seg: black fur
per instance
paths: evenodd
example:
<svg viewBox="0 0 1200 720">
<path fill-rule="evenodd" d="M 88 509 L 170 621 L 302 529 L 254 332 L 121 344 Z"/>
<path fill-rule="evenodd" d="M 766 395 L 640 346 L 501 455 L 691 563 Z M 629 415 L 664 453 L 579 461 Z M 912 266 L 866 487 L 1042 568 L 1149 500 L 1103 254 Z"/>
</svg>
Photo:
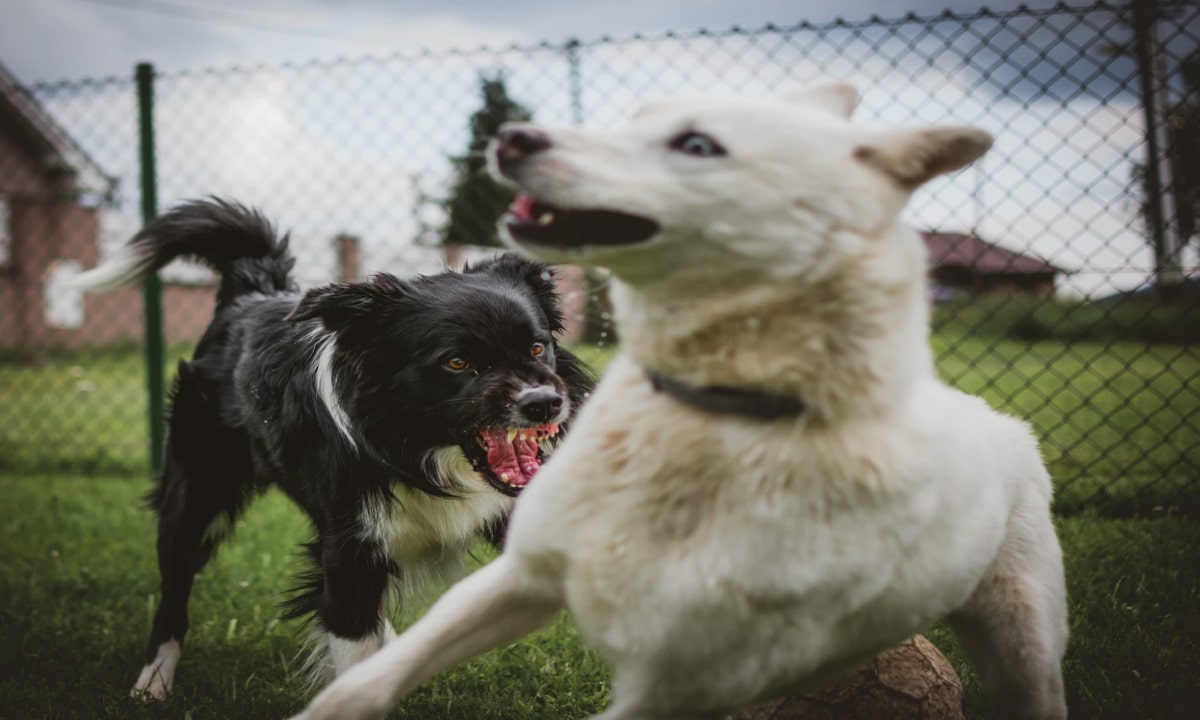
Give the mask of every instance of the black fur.
<svg viewBox="0 0 1200 720">
<path fill-rule="evenodd" d="M 272 483 L 279 486 L 310 516 L 317 537 L 308 547 L 315 566 L 287 607 L 290 616 L 314 613 L 321 628 L 339 638 L 358 639 L 380 631 L 382 598 L 391 577 L 406 571 L 363 525 L 364 507 L 389 508 L 402 488 L 453 503 L 462 503 L 463 477 L 444 477 L 430 457 L 434 448 L 459 448 L 476 470 L 476 488 L 514 496 L 519 491 L 496 475 L 478 438 L 482 428 L 551 428 L 548 421 L 569 419 L 593 385 L 589 370 L 555 340 L 563 325 L 549 269 L 510 254 L 464 270 L 405 280 L 384 273 L 367 282 L 328 285 L 299 295 L 291 279 L 287 243 L 259 213 L 236 204 L 215 200 L 187 203 L 156 221 L 132 239 L 127 251 L 140 258 L 137 273 L 146 274 L 181 254 L 200 258 L 221 273 L 215 315 L 190 361 L 181 361 L 174 387 L 164 470 L 149 500 L 159 518 L 158 551 L 163 593 L 145 657 L 149 664 L 163 642 L 183 639 L 187 629 L 187 603 L 194 574 L 209 560 L 221 538 L 210 532 L 216 521 L 230 525 L 253 497 Z M 335 399 L 346 420 L 340 428 L 315 381 L 325 352 Z M 475 530 L 496 543 L 503 535 L 502 515 Z M 463 370 L 446 366 L 451 357 L 469 363 Z"/>
</svg>

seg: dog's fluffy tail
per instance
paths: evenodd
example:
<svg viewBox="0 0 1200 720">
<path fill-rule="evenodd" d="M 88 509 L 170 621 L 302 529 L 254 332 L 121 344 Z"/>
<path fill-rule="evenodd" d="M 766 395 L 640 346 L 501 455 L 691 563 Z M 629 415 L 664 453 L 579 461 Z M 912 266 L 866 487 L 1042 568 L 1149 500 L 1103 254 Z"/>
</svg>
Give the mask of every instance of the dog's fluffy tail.
<svg viewBox="0 0 1200 720">
<path fill-rule="evenodd" d="M 247 293 L 273 293 L 295 289 L 290 275 L 295 260 L 288 254 L 288 236 L 278 237 L 272 224 L 258 211 L 234 202 L 213 198 L 207 200 L 188 202 L 159 217 L 137 234 L 110 260 L 73 278 L 69 285 L 86 290 L 106 290 L 137 283 L 175 258 L 183 256 L 198 259 L 216 270 L 222 277 L 218 298 L 219 303 Z"/>
</svg>

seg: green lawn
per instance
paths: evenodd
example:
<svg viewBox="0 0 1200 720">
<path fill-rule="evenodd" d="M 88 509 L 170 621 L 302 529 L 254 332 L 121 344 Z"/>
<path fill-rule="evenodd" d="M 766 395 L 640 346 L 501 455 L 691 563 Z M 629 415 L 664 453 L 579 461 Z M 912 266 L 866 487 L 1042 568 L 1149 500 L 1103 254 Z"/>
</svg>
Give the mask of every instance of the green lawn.
<svg viewBox="0 0 1200 720">
<path fill-rule="evenodd" d="M 0 718 L 191 718 L 282 717 L 302 705 L 302 627 L 278 621 L 277 605 L 298 565 L 296 546 L 307 537 L 306 522 L 278 493 L 253 506 L 234 540 L 196 583 L 193 624 L 175 695 L 162 706 L 143 707 L 125 696 L 137 673 L 157 591 L 152 520 L 138 501 L 146 488 L 145 389 L 139 354 L 128 351 L 49 357 L 36 364 L 0 362 L 0 641 Z M 1193 556 L 1200 540 L 1200 354 L 1186 348 L 1045 340 L 1033 343 L 976 335 L 949 326 L 934 337 L 941 373 L 949 382 L 1033 422 L 1058 487 L 1059 528 L 1066 553 L 1074 632 L 1066 666 L 1074 718 L 1185 718 L 1200 704 L 1200 569 Z M 608 672 L 596 656 L 583 649 L 570 622 L 562 617 L 555 626 L 429 682 L 401 708 L 407 718 L 578 718 L 604 706 Z M 970 717 L 980 717 L 983 705 L 978 684 L 948 633 L 935 627 L 929 633 L 965 679 Z M 580 353 L 602 367 L 613 350 L 587 347 Z M 168 353 L 168 376 L 186 347 Z M 422 608 L 412 607 L 399 623 L 410 621 Z"/>
<path fill-rule="evenodd" d="M 956 336 L 945 333 L 933 337 L 942 378 L 964 391 L 984 397 L 992 405 L 1029 421 L 1038 435 L 1047 464 L 1058 485 L 1057 511 L 1069 515 L 1090 507 L 1115 516 L 1146 514 L 1170 507 L 1196 516 L 1200 511 L 1200 355 L 1187 346 L 1045 342 L 1034 343 L 986 337 Z"/>
<path fill-rule="evenodd" d="M 1198 516 L 1200 508 L 1200 353 L 1186 346 L 1046 341 L 1032 343 L 971 333 L 953 324 L 933 337 L 940 372 L 947 381 L 1033 423 L 1058 490 L 1057 511 L 1069 515 L 1091 507 L 1111 516 L 1149 515 L 1170 510 Z M 146 402 L 141 356 L 133 351 L 57 356 L 36 364 L 0 363 L 0 472 L 143 473 L 147 459 Z M 583 357 L 601 367 L 611 355 L 612 348 L 581 347 Z M 189 349 L 177 346 L 167 353 L 167 376 L 172 378 L 175 364 Z"/>
<path fill-rule="evenodd" d="M 136 676 L 157 595 L 152 522 L 137 500 L 145 484 L 122 477 L 47 476 L 31 478 L 0 474 L 0 598 L 0 718 L 195 718 L 281 717 L 300 708 L 304 697 L 299 671 L 304 633 L 298 623 L 279 622 L 277 604 L 298 565 L 296 544 L 307 537 L 306 521 L 281 494 L 272 493 L 251 508 L 236 536 L 196 582 L 190 634 L 175 693 L 164 706 L 145 707 L 125 696 Z M 1193 559 L 1200 542 L 1200 523 L 1182 518 L 1113 520 L 1083 516 L 1058 522 L 1067 558 L 1073 637 L 1065 666 L 1074 718 L 1181 718 L 1200 701 L 1195 678 L 1200 677 L 1200 566 Z M 596 656 L 583 648 L 565 616 L 552 627 L 426 683 L 396 716 L 416 719 L 503 718 L 579 718 L 604 706 L 608 672 Z M 947 653 L 967 685 L 969 717 L 982 715 L 979 686 L 948 634 L 936 628 L 929 635 Z M 407 622 L 420 608 L 412 608 L 399 622 Z"/>
</svg>

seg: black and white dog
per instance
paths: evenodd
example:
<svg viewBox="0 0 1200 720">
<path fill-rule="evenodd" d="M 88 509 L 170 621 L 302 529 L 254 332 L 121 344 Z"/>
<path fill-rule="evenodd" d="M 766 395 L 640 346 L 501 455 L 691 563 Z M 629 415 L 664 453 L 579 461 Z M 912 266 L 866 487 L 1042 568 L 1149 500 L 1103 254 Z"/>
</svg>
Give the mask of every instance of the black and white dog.
<svg viewBox="0 0 1200 720">
<path fill-rule="evenodd" d="M 310 515 L 317 536 L 309 547 L 315 566 L 287 608 L 290 617 L 316 614 L 320 668 L 339 673 L 378 649 L 392 632 L 386 609 L 401 586 L 426 574 L 452 571 L 478 534 L 499 545 L 514 498 L 534 475 L 594 383 L 589 370 L 555 340 L 563 325 L 549 268 L 510 254 L 463 270 L 405 280 L 384 273 L 367 282 L 329 285 L 300 294 L 293 283 L 287 243 L 258 211 L 216 199 L 185 204 L 147 226 L 111 261 L 76 278 L 76 286 L 99 289 L 133 283 L 180 255 L 202 259 L 220 274 L 214 318 L 189 361 L 180 361 L 174 387 L 164 470 L 149 500 L 158 517 L 158 554 L 163 593 L 134 695 L 162 698 L 170 691 L 188 624 L 187 605 L 194 574 L 203 567 L 247 503 L 274 482 Z"/>
</svg>

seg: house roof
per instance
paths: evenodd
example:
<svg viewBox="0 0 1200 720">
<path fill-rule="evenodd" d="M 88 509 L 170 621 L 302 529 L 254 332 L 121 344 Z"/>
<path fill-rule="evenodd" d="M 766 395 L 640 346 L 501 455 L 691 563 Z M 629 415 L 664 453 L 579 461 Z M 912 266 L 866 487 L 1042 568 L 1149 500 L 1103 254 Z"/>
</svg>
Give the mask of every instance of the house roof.
<svg viewBox="0 0 1200 720">
<path fill-rule="evenodd" d="M 10 121 L 5 124 L 18 134 L 20 142 L 36 154 L 46 172 L 57 175 L 68 183 L 67 187 L 74 192 L 96 193 L 105 199 L 111 198 L 118 181 L 115 177 L 108 175 L 67 133 L 46 110 L 15 78 L 0 62 L 0 117 Z"/>
<path fill-rule="evenodd" d="M 1057 274 L 1063 270 L 1039 258 L 1010 250 L 984 240 L 973 234 L 925 231 L 921 233 L 926 243 L 931 263 L 935 267 L 964 267 L 980 273 L 995 274 Z"/>
</svg>

